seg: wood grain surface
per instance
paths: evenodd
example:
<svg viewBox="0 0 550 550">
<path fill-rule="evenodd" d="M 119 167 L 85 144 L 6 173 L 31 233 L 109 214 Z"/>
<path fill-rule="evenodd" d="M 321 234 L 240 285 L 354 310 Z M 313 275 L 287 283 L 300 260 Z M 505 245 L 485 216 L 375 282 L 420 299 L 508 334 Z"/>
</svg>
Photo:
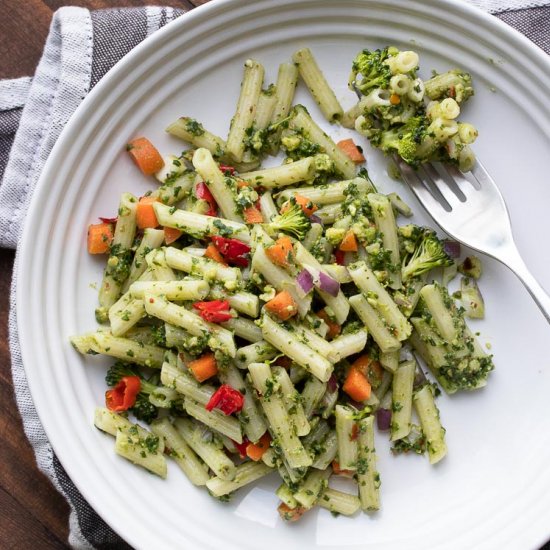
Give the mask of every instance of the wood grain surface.
<svg viewBox="0 0 550 550">
<path fill-rule="evenodd" d="M 24 434 L 21 420 L 15 402 L 11 377 L 8 332 L 9 293 L 14 256 L 13 251 L 0 249 L 0 440 L 0 548 L 22 550 L 67 549 L 69 506 L 42 473 L 37 469 L 33 452 Z M 62 6 L 70 5 L 96 9 L 130 6 L 159 5 L 190 9 L 209 0 L 76 0 L 67 2 L 51 0 L 0 0 L 0 79 L 32 75 L 41 55 L 53 13 Z"/>
</svg>

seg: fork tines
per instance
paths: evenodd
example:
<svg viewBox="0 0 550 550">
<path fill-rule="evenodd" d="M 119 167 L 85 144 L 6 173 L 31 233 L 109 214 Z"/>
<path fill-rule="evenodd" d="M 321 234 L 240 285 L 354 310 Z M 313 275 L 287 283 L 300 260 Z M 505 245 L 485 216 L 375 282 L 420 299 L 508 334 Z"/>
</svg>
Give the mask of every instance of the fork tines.
<svg viewBox="0 0 550 550">
<path fill-rule="evenodd" d="M 415 170 L 401 159 L 397 157 L 394 159 L 404 180 L 409 186 L 428 210 L 435 209 L 449 212 L 466 202 L 473 191 L 482 189 L 483 182 L 487 183 L 490 177 L 479 161 L 477 161 L 469 179 L 454 166 L 440 164 L 436 165 L 427 163 Z"/>
</svg>

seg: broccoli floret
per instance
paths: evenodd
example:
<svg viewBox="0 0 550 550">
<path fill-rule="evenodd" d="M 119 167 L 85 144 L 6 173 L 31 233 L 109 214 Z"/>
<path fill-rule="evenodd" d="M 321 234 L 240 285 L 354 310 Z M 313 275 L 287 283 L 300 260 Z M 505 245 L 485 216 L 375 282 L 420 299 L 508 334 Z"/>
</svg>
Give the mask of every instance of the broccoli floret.
<svg viewBox="0 0 550 550">
<path fill-rule="evenodd" d="M 307 182 L 312 185 L 324 185 L 332 178 L 339 176 L 334 163 L 327 154 L 316 154 L 314 158 L 315 174 L 311 180 Z"/>
<path fill-rule="evenodd" d="M 375 88 L 387 89 L 392 75 L 390 67 L 385 61 L 391 56 L 388 47 L 381 50 L 370 51 L 366 49 L 359 53 L 353 62 L 352 69 L 349 79 L 349 85 L 350 89 L 357 89 L 366 95 L 371 90 Z M 361 75 L 361 80 L 357 80 L 358 75 Z"/>
<path fill-rule="evenodd" d="M 105 306 L 101 306 L 95 309 L 95 315 L 96 321 L 100 324 L 104 324 L 109 322 L 108 312 L 108 308 L 104 307 Z"/>
<path fill-rule="evenodd" d="M 467 100 L 474 94 L 474 90 L 472 86 L 472 78 L 470 74 L 459 69 L 455 69 L 439 74 L 424 82 L 425 88 L 425 94 L 432 100 L 437 100 L 449 97 L 455 99 L 459 104 Z"/>
<path fill-rule="evenodd" d="M 426 233 L 426 228 L 413 224 L 408 224 L 403 226 L 398 227 L 398 231 L 400 239 L 401 258 L 409 258 L 416 250 Z"/>
<path fill-rule="evenodd" d="M 159 379 L 154 375 L 147 381 L 140 372 L 131 365 L 118 360 L 109 369 L 105 378 L 107 385 L 111 387 L 116 386 L 121 379 L 126 376 L 139 376 L 141 384 L 139 393 L 137 396 L 136 401 L 133 407 L 128 410 L 138 419 L 149 423 L 157 417 L 158 413 L 157 409 L 149 400 L 148 396 L 158 388 L 155 382 Z"/>
<path fill-rule="evenodd" d="M 151 328 L 151 336 L 153 344 L 162 347 L 167 347 L 166 341 L 166 337 L 165 324 L 160 324 L 162 325 L 155 326 Z"/>
<path fill-rule="evenodd" d="M 140 392 L 137 397 L 134 406 L 130 410 L 134 415 L 138 419 L 150 424 L 154 420 L 158 417 L 158 411 L 156 407 L 149 401 L 148 396 Z"/>
<path fill-rule="evenodd" d="M 155 391 L 158 388 L 157 383 L 159 379 L 157 375 L 152 375 L 149 380 L 145 379 L 143 375 L 132 365 L 121 361 L 117 361 L 108 370 L 105 380 L 107 384 L 112 387 L 117 385 L 121 378 L 128 376 L 140 376 L 141 386 L 140 393 L 148 395 Z"/>
<path fill-rule="evenodd" d="M 301 133 L 295 132 L 287 131 L 286 135 L 283 136 L 281 140 L 281 144 L 287 155 L 287 158 L 296 161 L 304 158 L 313 156 L 321 152 L 321 146 L 318 144 L 313 142 Z"/>
<path fill-rule="evenodd" d="M 106 375 L 105 380 L 108 386 L 112 387 L 116 386 L 122 377 L 127 376 L 134 376 L 138 374 L 134 368 L 129 364 L 125 363 L 121 361 L 116 361 L 109 369 Z"/>
<path fill-rule="evenodd" d="M 299 240 L 303 240 L 311 225 L 309 218 L 305 215 L 301 207 L 296 202 L 293 196 L 289 201 L 289 206 L 284 212 L 274 217 L 271 222 L 267 225 L 267 229 L 273 232 L 277 232 L 280 231 L 288 233 L 294 236 Z"/>
<path fill-rule="evenodd" d="M 436 267 L 444 266 L 448 266 L 453 263 L 451 259 L 444 250 L 442 242 L 437 238 L 435 234 L 431 232 L 427 232 L 420 244 L 416 249 L 407 264 L 402 266 L 402 280 L 406 281 L 415 276 L 420 275 Z"/>
<path fill-rule="evenodd" d="M 351 228 L 354 232 L 356 236 L 362 244 L 369 244 L 374 242 L 378 236 L 378 232 L 375 225 L 371 222 L 365 216 L 361 216 L 352 224 Z"/>
<path fill-rule="evenodd" d="M 419 146 L 425 138 L 428 124 L 425 116 L 419 115 L 411 118 L 404 124 L 382 132 L 380 133 L 378 146 L 387 154 L 397 153 L 401 158 L 411 166 L 416 167 L 428 158 L 419 155 Z"/>
<path fill-rule="evenodd" d="M 331 245 L 336 246 L 340 244 L 346 234 L 347 230 L 342 228 L 331 227 L 327 229 L 325 234 L 327 239 Z"/>
<path fill-rule="evenodd" d="M 324 154 L 316 154 L 314 160 L 315 168 L 317 172 L 326 172 L 333 173 L 335 168 L 333 162 L 328 155 Z"/>
</svg>

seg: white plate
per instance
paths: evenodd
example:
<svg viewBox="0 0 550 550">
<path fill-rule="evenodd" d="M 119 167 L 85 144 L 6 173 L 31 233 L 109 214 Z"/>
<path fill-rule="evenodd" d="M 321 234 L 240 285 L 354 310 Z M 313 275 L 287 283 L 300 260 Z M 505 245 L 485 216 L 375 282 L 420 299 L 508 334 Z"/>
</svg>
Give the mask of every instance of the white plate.
<svg viewBox="0 0 550 550">
<path fill-rule="evenodd" d="M 236 103 L 243 61 L 250 55 L 265 63 L 268 81 L 275 80 L 278 63 L 288 60 L 293 49 L 310 45 L 343 104 L 350 107 L 355 97 L 345 88 L 351 61 L 358 50 L 391 44 L 420 51 L 422 75 L 459 65 L 473 72 L 477 93 L 464 110 L 463 119 L 472 121 L 481 131 L 475 149 L 501 187 L 510 208 L 518 244 L 534 274 L 550 288 L 547 216 L 550 193 L 547 180 L 550 115 L 547 92 L 550 88 L 550 62 L 542 52 L 500 22 L 462 4 L 441 1 L 281 0 L 221 0 L 192 11 L 139 46 L 109 73 L 83 103 L 59 139 L 32 201 L 21 249 L 17 303 L 23 357 L 35 404 L 57 455 L 79 489 L 101 516 L 132 545 L 141 548 L 222 548 L 226 549 L 348 547 L 385 549 L 468 548 L 537 548 L 550 534 L 550 442 L 549 417 L 550 373 L 547 349 L 549 327 L 518 281 L 500 265 L 488 260 L 481 284 L 487 307 L 487 320 L 471 324 L 493 348 L 497 367 L 485 390 L 439 400 L 448 436 L 449 456 L 435 468 L 422 456 L 391 457 L 383 437 L 378 438 L 382 484 L 382 509 L 377 515 L 335 519 L 325 510 L 311 512 L 298 525 L 285 525 L 276 514 L 275 479 L 241 491 L 229 505 L 216 502 L 202 490 L 192 487 L 172 463 L 167 482 L 150 475 L 114 455 L 113 439 L 93 429 L 93 408 L 103 402 L 105 361 L 100 358 L 83 359 L 69 346 L 68 336 L 93 328 L 96 290 L 89 285 L 100 280 L 103 262 L 85 253 L 86 226 L 100 215 L 114 215 L 120 192 L 128 190 L 141 195 L 151 183 L 136 171 L 123 149 L 131 137 L 146 135 L 165 153 L 181 151 L 182 144 L 164 134 L 163 128 L 178 115 L 194 115 L 213 131 L 225 136 Z M 405 189 L 387 177 L 382 156 L 369 153 L 369 172 L 382 191 L 398 190 L 420 211 Z M 321 119 L 303 88 L 297 96 Z M 351 132 L 330 128 L 338 138 Z"/>
</svg>

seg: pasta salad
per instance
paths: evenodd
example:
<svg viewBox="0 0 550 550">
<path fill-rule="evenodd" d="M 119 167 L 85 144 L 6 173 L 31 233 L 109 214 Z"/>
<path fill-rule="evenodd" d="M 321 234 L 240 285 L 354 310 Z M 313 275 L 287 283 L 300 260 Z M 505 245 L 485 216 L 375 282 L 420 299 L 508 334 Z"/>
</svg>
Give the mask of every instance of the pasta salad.
<svg viewBox="0 0 550 550">
<path fill-rule="evenodd" d="M 72 345 L 83 354 L 103 354 L 115 359 L 106 376 L 105 406 L 96 408 L 94 421 L 97 428 L 115 437 L 116 453 L 163 478 L 167 476 L 167 460 L 174 460 L 193 485 L 205 486 L 213 496 L 225 500 L 238 489 L 274 472 L 280 476 L 279 511 L 283 519 L 294 522 L 316 505 L 344 515 L 379 510 L 381 477 L 377 467 L 374 432 L 388 433 L 394 452 L 426 453 L 431 464 L 441 461 L 448 451 L 436 399 L 440 387 L 448 393 L 485 386 L 493 364 L 466 323 L 466 318 L 483 318 L 484 306 L 476 281 L 482 273 L 479 260 L 472 256 L 460 262 L 458 244 L 440 239 L 433 229 L 410 223 L 411 209 L 396 193 L 380 194 L 364 167 L 364 152 L 351 138 L 335 143 L 302 105 L 293 105 L 295 89 L 301 78 L 328 121 L 355 128 L 388 154 L 398 154 L 412 165 L 437 160 L 456 163 L 466 171 L 474 159 L 469 146 L 478 133 L 472 125 L 456 122 L 461 103 L 473 94 L 469 75 L 457 69 L 423 82 L 417 75 L 418 54 L 390 48 L 361 52 L 353 62 L 349 85 L 361 98 L 345 113 L 308 48 L 296 52 L 291 63 L 281 63 L 275 85 L 264 86 L 264 67 L 253 59 L 246 60 L 239 99 L 227 139 L 217 136 L 192 117 L 182 117 L 170 124 L 166 131 L 192 146 L 179 155 L 163 156 L 146 137 L 133 138 L 126 150 L 144 176 L 159 182 L 143 197 L 122 193 L 116 218 L 105 218 L 88 228 L 88 252 L 108 255 L 95 316 L 101 328 L 72 338 Z M 347 476 L 358 481 L 355 495 L 330 488 L 331 476 Z M 446 285 L 460 271 L 463 275 L 460 292 L 451 296 Z M 284 161 L 276 167 L 261 167 L 262 158 L 283 153 Z M 428 381 L 423 368 L 427 367 L 437 382 Z"/>
</svg>

